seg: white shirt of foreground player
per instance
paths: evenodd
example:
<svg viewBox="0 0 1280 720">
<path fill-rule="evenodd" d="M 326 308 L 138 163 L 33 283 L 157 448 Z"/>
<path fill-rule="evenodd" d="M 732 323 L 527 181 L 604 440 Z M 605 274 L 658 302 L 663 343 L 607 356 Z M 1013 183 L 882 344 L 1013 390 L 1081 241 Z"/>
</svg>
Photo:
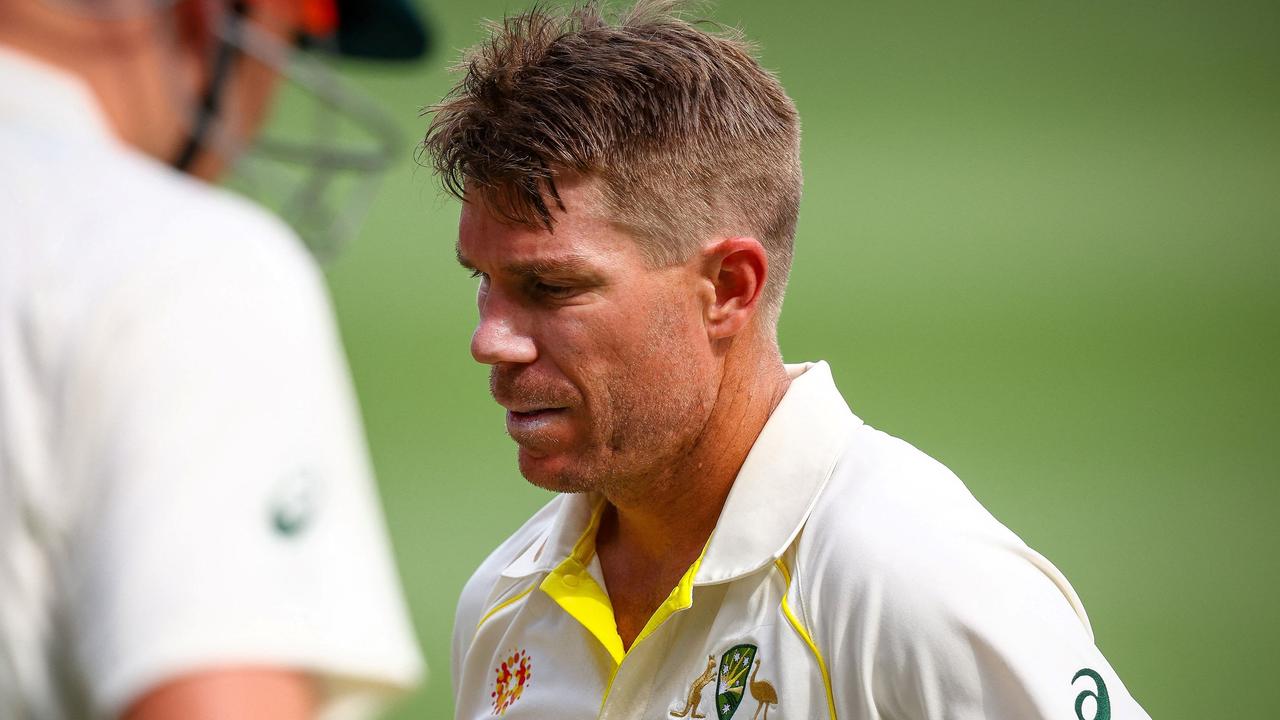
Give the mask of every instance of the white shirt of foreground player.
<svg viewBox="0 0 1280 720">
<path fill-rule="evenodd" d="M 150 688 L 184 674 L 231 665 L 280 666 L 310 670 L 326 689 L 325 718 L 367 717 L 388 696 L 417 684 L 424 672 L 391 557 L 348 377 L 322 277 L 293 234 L 277 220 L 246 201 L 175 172 L 115 141 L 90 91 L 78 79 L 0 46 L 0 394 L 0 718 L 113 717 Z"/>
<path fill-rule="evenodd" d="M 469 720 L 504 712 L 506 717 L 550 720 L 697 717 L 748 720 L 886 719 L 1027 720 L 1040 719 L 1147 720 L 1096 646 L 1082 605 L 1061 573 L 986 512 L 951 472 L 910 445 L 863 424 L 845 405 L 825 363 L 788 366 L 794 381 L 766 425 L 741 469 L 705 551 L 627 652 L 623 653 L 593 545 L 601 501 L 595 496 L 558 496 L 490 556 L 467 584 L 459 605 L 452 649 L 457 718 Z"/>
</svg>

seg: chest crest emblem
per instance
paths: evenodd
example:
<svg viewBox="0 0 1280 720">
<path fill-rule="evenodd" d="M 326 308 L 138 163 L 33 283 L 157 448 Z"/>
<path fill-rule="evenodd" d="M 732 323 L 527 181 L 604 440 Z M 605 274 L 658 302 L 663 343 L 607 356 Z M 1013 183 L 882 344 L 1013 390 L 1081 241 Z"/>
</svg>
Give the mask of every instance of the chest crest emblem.
<svg viewBox="0 0 1280 720">
<path fill-rule="evenodd" d="M 717 678 L 715 656 L 708 656 L 706 668 L 691 684 L 688 696 L 682 709 L 670 711 L 670 716 L 675 717 L 706 718 L 705 714 L 698 712 L 701 701 L 703 688 Z"/>
<path fill-rule="evenodd" d="M 718 668 L 716 694 L 716 709 L 719 720 L 729 720 L 735 713 L 744 698 L 744 693 L 748 691 L 757 704 L 753 720 L 759 717 L 763 709 L 763 720 L 767 720 L 768 706 L 778 704 L 777 690 L 766 680 L 759 680 L 758 675 L 761 663 L 757 658 L 757 645 L 741 644 L 728 649 L 721 657 Z"/>
<path fill-rule="evenodd" d="M 529 686 L 532 674 L 532 660 L 524 650 L 515 650 L 509 655 L 494 669 L 495 677 L 491 697 L 494 714 L 498 716 L 504 715 L 507 710 L 522 697 L 524 691 Z"/>
</svg>

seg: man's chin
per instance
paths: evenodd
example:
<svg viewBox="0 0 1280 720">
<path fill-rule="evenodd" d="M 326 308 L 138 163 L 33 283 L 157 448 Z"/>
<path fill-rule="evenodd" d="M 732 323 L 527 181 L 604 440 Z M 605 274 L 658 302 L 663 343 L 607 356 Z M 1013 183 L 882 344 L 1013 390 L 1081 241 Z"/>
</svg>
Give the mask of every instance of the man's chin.
<svg viewBox="0 0 1280 720">
<path fill-rule="evenodd" d="M 520 446 L 518 454 L 518 464 L 521 473 L 527 481 L 536 486 L 550 491 L 564 493 L 577 493 L 595 489 L 590 482 L 581 476 L 567 455 L 557 452 L 545 452 Z"/>
</svg>

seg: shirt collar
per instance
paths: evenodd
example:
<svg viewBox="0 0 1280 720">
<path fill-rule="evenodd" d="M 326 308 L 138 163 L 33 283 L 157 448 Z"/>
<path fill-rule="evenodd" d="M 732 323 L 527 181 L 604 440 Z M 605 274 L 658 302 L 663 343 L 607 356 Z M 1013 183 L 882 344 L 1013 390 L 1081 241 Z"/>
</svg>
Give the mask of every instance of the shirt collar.
<svg viewBox="0 0 1280 720">
<path fill-rule="evenodd" d="M 761 431 L 738 474 L 707 547 L 694 584 L 701 585 L 726 582 L 753 572 L 781 557 L 805 523 L 851 435 L 851 431 L 863 423 L 850 410 L 834 384 L 829 366 L 824 362 L 786 366 L 793 382 Z"/>
<path fill-rule="evenodd" d="M 694 585 L 722 583 L 751 573 L 779 558 L 798 534 L 832 472 L 853 429 L 862 424 L 837 391 L 828 364 L 822 362 L 786 366 L 792 382 L 762 430 L 740 470 L 703 555 Z M 603 498 L 595 493 L 559 496 L 546 511 L 552 516 L 548 527 L 501 573 L 508 578 L 518 578 L 553 569 L 572 553 L 591 523 Z"/>
<path fill-rule="evenodd" d="M 559 495 L 545 511 L 552 515 L 549 525 L 501 574 L 506 577 L 517 578 L 551 570 L 571 554 L 582 538 L 583 532 L 593 525 L 602 497 L 595 493 Z"/>
<path fill-rule="evenodd" d="M 110 123 L 89 86 L 77 76 L 13 48 L 0 44 L 0 86 L 5 89 L 0 95 L 0 123 L 24 125 L 42 131 L 93 139 L 114 139 Z"/>
</svg>

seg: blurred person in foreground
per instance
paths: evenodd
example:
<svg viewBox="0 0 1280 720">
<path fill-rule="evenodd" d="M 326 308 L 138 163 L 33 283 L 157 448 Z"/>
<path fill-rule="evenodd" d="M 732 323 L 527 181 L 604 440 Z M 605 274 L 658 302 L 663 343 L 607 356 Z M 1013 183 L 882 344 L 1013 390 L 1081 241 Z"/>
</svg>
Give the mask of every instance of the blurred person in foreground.
<svg viewBox="0 0 1280 720">
<path fill-rule="evenodd" d="M 290 43 L 298 33 L 343 34 L 343 6 L 309 1 L 0 0 L 0 718 L 116 718 L 148 720 L 368 718 L 390 697 L 419 683 L 423 668 L 393 564 L 346 368 L 322 276 L 291 230 L 259 207 L 205 183 L 225 170 L 262 122 Z M 390 1 L 361 4 L 363 20 L 408 9 Z"/>
<path fill-rule="evenodd" d="M 1098 649 L 1081 603 L 1062 574 L 986 512 L 952 473 L 917 449 L 865 424 L 849 410 L 824 362 L 784 365 L 776 339 L 800 202 L 799 117 L 780 84 L 735 37 L 705 31 L 673 14 L 673 3 L 643 1 L 611 20 L 594 3 L 561 12 L 538 8 L 506 20 L 460 64 L 465 77 L 432 113 L 424 146 L 447 187 L 462 198 L 457 257 L 478 279 L 479 322 L 470 345 L 475 360 L 491 366 L 491 392 L 503 408 L 524 477 L 559 494 L 485 560 L 462 591 L 453 634 L 455 716 L 542 718 L 894 718 L 1139 720 L 1147 718 Z"/>
</svg>

